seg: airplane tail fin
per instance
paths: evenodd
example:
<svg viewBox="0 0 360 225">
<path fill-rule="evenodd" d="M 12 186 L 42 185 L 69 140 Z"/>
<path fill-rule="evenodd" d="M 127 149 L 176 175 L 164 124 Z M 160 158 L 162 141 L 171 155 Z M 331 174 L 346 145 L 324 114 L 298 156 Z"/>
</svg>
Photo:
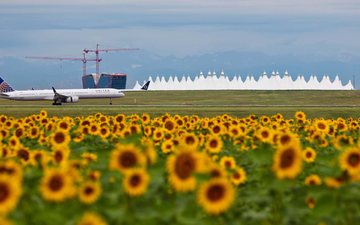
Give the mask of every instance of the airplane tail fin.
<svg viewBox="0 0 360 225">
<path fill-rule="evenodd" d="M 14 91 L 14 89 L 6 82 L 0 77 L 0 93 L 4 93 Z"/>
<path fill-rule="evenodd" d="M 148 90 L 148 89 L 150 82 L 151 81 L 147 81 L 141 88 L 141 90 Z"/>
</svg>

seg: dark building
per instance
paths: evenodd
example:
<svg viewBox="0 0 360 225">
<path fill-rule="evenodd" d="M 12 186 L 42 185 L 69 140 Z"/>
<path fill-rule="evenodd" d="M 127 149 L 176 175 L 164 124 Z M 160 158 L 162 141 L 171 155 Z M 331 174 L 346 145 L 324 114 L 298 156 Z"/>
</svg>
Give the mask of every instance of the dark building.
<svg viewBox="0 0 360 225">
<path fill-rule="evenodd" d="M 82 80 L 83 87 L 84 89 L 91 88 L 96 88 L 94 77 L 92 74 L 89 74 L 84 76 L 83 75 Z"/>
<path fill-rule="evenodd" d="M 101 74 L 98 80 L 96 75 L 90 75 L 92 74 L 84 76 L 83 77 L 83 88 L 108 88 L 125 89 L 126 87 L 126 83 L 127 75 L 125 74 Z"/>
</svg>

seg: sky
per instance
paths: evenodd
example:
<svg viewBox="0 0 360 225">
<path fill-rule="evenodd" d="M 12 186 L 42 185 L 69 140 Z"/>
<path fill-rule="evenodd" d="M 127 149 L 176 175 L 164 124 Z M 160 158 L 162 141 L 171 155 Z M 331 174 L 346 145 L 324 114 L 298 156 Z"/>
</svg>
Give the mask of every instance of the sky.
<svg viewBox="0 0 360 225">
<path fill-rule="evenodd" d="M 122 72 L 128 74 L 128 87 L 132 87 L 136 80 L 143 81 L 150 75 L 154 76 L 160 74 L 166 76 L 187 74 L 193 77 L 201 71 L 219 71 L 223 69 L 229 76 L 253 74 L 257 76 L 265 70 L 269 73 L 273 70 L 279 70 L 281 74 L 286 69 L 295 76 L 302 73 L 306 78 L 312 74 L 320 76 L 327 74 L 333 78 L 337 73 L 344 83 L 360 76 L 360 2 L 356 0 L 197 0 L 77 0 L 48 1 L 42 0 L 1 0 L 0 5 L 0 76 L 17 88 L 46 88 L 55 84 L 60 87 L 81 87 L 82 62 L 73 62 L 42 60 L 29 60 L 24 56 L 81 57 L 83 49 L 95 49 L 97 42 L 102 49 L 125 48 L 141 48 L 135 52 L 110 52 L 102 54 L 101 72 Z M 95 64 L 88 62 L 88 72 L 95 72 Z M 90 59 L 95 56 L 87 55 Z"/>
</svg>

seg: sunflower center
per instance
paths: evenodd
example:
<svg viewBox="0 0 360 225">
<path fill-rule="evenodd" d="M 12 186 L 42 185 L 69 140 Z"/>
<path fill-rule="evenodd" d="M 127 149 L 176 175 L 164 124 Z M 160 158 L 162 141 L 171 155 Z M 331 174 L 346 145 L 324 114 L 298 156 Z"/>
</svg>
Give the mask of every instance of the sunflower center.
<svg viewBox="0 0 360 225">
<path fill-rule="evenodd" d="M 218 126 L 214 126 L 213 131 L 215 133 L 219 133 L 220 131 L 220 127 Z"/>
<path fill-rule="evenodd" d="M 316 185 L 316 181 L 313 179 L 312 178 L 309 182 L 310 185 Z"/>
<path fill-rule="evenodd" d="M 311 158 L 312 156 L 312 152 L 308 151 L 306 153 L 306 158 Z"/>
<path fill-rule="evenodd" d="M 284 145 L 285 144 L 289 143 L 291 139 L 289 135 L 283 135 L 282 137 L 281 135 L 280 142 L 280 143 Z"/>
<path fill-rule="evenodd" d="M 225 160 L 225 167 L 230 168 L 231 168 L 232 164 L 231 162 L 227 160 L 226 162 Z"/>
<path fill-rule="evenodd" d="M 63 160 L 63 156 L 62 152 L 58 151 L 56 151 L 55 154 L 54 158 L 57 163 L 61 162 Z"/>
<path fill-rule="evenodd" d="M 58 132 L 57 134 L 56 132 L 54 139 L 56 143 L 60 144 L 64 142 L 65 140 L 65 136 L 62 132 Z"/>
<path fill-rule="evenodd" d="M 240 179 L 241 177 L 242 176 L 238 173 L 234 173 L 233 176 L 234 179 Z"/>
<path fill-rule="evenodd" d="M 137 174 L 136 174 L 132 176 L 131 177 L 129 182 L 130 184 L 130 186 L 135 187 L 139 186 L 141 182 L 141 176 Z"/>
<path fill-rule="evenodd" d="M 348 162 L 352 167 L 356 167 L 359 166 L 360 162 L 360 155 L 356 153 L 351 153 L 348 158 Z"/>
<path fill-rule="evenodd" d="M 100 131 L 101 134 L 104 135 L 108 132 L 107 131 L 105 128 L 102 128 Z"/>
<path fill-rule="evenodd" d="M 0 183 L 0 203 L 2 203 L 3 201 L 7 201 L 6 200 L 10 194 L 9 186 L 4 183 Z"/>
<path fill-rule="evenodd" d="M 191 176 L 192 173 L 195 169 L 195 163 L 194 158 L 187 154 L 183 154 L 179 156 L 178 155 L 175 166 L 175 171 L 179 178 L 184 180 Z"/>
<path fill-rule="evenodd" d="M 61 122 L 59 126 L 60 127 L 63 129 L 67 130 L 68 128 L 68 124 L 65 122 Z"/>
<path fill-rule="evenodd" d="M 28 161 L 30 156 L 29 157 L 29 152 L 25 150 L 20 150 L 17 152 L 17 156 L 21 159 L 26 160 L 24 161 Z"/>
<path fill-rule="evenodd" d="M 84 194 L 86 195 L 90 195 L 94 193 L 94 191 L 93 187 L 87 186 L 84 190 Z"/>
<path fill-rule="evenodd" d="M 262 131 L 261 134 L 263 138 L 265 138 L 269 137 L 269 133 L 266 131 Z"/>
<path fill-rule="evenodd" d="M 218 146 L 218 142 L 215 140 L 211 140 L 209 145 L 210 145 L 211 148 L 216 148 Z"/>
<path fill-rule="evenodd" d="M 280 160 L 280 166 L 282 169 L 286 169 L 292 166 L 294 162 L 295 158 L 295 155 L 293 149 L 289 149 L 285 150 L 281 155 Z"/>
<path fill-rule="evenodd" d="M 165 124 L 165 128 L 170 131 L 174 129 L 174 125 L 171 121 L 167 121 Z"/>
<path fill-rule="evenodd" d="M 225 193 L 225 191 L 224 186 L 223 186 L 219 184 L 215 184 L 215 185 L 210 186 L 207 191 L 206 195 L 209 201 L 214 202 L 216 202 L 220 200 L 224 197 Z"/>
<path fill-rule="evenodd" d="M 127 151 L 120 155 L 119 160 L 120 165 L 123 165 L 121 166 L 127 168 L 131 167 L 135 166 L 135 165 L 137 161 L 137 159 L 135 155 L 131 152 Z"/>
<path fill-rule="evenodd" d="M 222 176 L 221 175 L 221 172 L 219 170 L 215 169 L 210 172 L 211 176 L 211 177 L 215 178 L 218 177 Z"/>
<path fill-rule="evenodd" d="M 319 129 L 324 130 L 326 127 L 327 126 L 323 123 L 319 123 L 318 126 Z"/>
<path fill-rule="evenodd" d="M 59 175 L 55 175 L 53 176 L 52 176 L 49 182 L 49 188 L 52 189 L 50 190 L 55 192 L 61 190 L 64 185 L 64 183 L 63 178 Z"/>
<path fill-rule="evenodd" d="M 188 136 L 188 138 L 187 136 L 185 140 L 186 144 L 191 145 L 195 143 L 195 141 L 194 137 L 190 136 Z"/>
</svg>

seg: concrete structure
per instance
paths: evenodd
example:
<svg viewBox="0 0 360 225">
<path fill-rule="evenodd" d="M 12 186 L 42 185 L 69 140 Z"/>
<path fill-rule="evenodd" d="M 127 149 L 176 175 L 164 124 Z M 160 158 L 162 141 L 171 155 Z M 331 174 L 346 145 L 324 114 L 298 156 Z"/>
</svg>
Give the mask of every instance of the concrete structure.
<svg viewBox="0 0 360 225">
<path fill-rule="evenodd" d="M 156 76 L 155 80 L 150 76 L 149 78 L 150 82 L 149 90 L 350 90 L 354 89 L 350 79 L 344 86 L 337 75 L 333 81 L 331 81 L 328 75 L 324 75 L 319 81 L 316 76 L 312 75 L 307 81 L 302 75 L 298 75 L 294 80 L 287 71 L 281 76 L 279 72 L 273 71 L 269 77 L 265 71 L 257 80 L 252 75 L 248 75 L 245 79 L 239 76 L 234 76 L 232 79 L 225 75 L 224 71 L 221 72 L 219 76 L 214 72 L 209 71 L 207 77 L 201 72 L 193 80 L 188 76 L 184 75 L 180 78 L 176 76 L 171 76 L 166 80 L 164 76 Z M 134 88 L 142 87 L 137 81 Z"/>
</svg>

